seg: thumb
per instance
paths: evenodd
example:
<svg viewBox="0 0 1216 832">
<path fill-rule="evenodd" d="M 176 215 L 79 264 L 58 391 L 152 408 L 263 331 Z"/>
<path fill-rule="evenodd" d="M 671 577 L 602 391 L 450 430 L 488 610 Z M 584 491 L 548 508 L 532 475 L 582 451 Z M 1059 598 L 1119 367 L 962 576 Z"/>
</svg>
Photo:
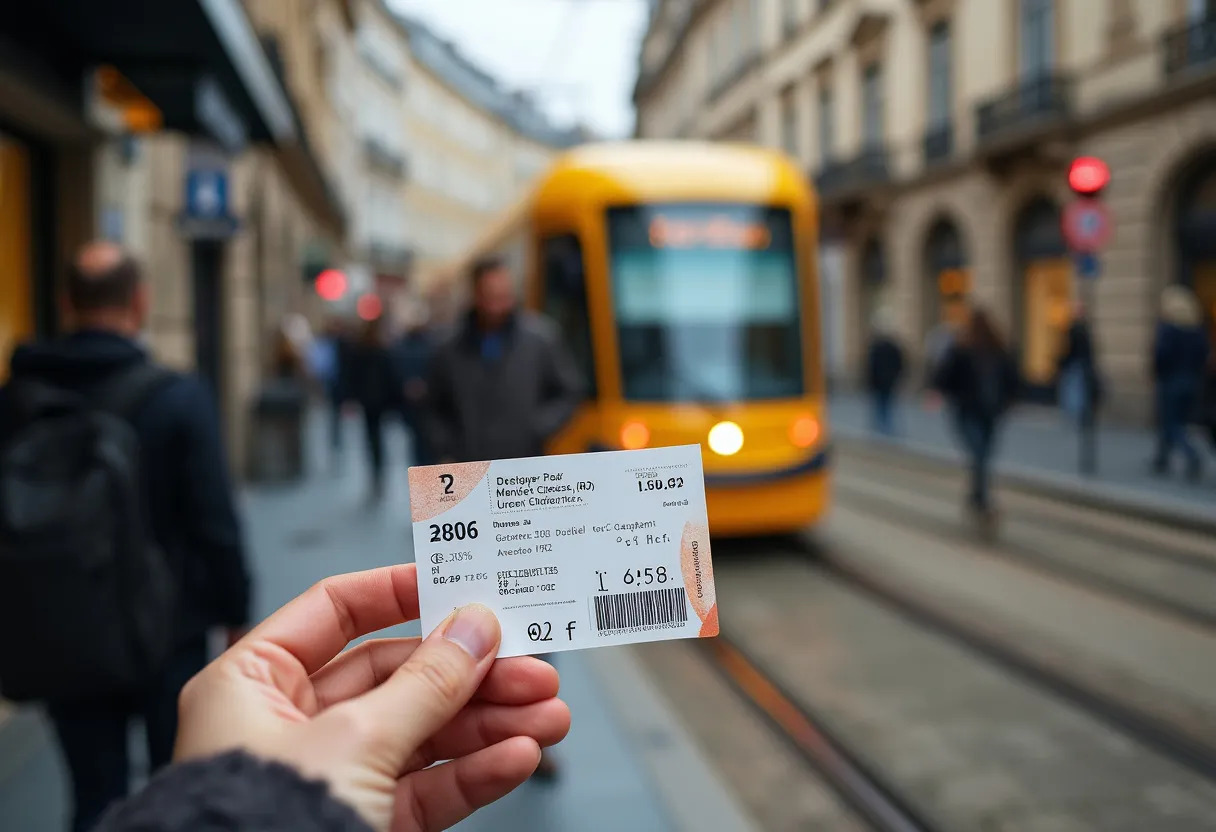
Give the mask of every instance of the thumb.
<svg viewBox="0 0 1216 832">
<path fill-rule="evenodd" d="M 370 725 L 376 726 L 375 743 L 391 765 L 402 768 L 417 748 L 450 721 L 470 700 L 493 663 L 501 641 L 500 625 L 493 612 L 481 604 L 472 604 L 457 610 L 437 628 L 387 681 L 350 703 Z"/>
</svg>

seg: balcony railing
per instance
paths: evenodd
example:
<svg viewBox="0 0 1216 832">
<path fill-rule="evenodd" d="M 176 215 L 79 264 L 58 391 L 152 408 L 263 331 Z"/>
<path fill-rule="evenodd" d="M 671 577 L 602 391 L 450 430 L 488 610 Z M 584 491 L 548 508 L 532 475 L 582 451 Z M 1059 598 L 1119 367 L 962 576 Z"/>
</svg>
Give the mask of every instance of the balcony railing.
<svg viewBox="0 0 1216 832">
<path fill-rule="evenodd" d="M 400 154 L 384 145 L 374 138 L 365 138 L 363 142 L 364 152 L 369 166 L 384 174 L 395 178 L 402 179 L 406 176 L 406 161 Z"/>
<path fill-rule="evenodd" d="M 1071 112 L 1072 92 L 1071 80 L 1061 75 L 1044 75 L 1023 82 L 1006 92 L 977 105 L 977 136 L 982 141 L 1012 130 L 1036 124 L 1044 124 L 1065 118 Z"/>
<path fill-rule="evenodd" d="M 1204 65 L 1216 70 L 1216 16 L 1210 16 L 1204 19 L 1167 31 L 1163 37 L 1165 72 L 1169 76 Z"/>
<path fill-rule="evenodd" d="M 816 177 L 816 186 L 821 196 L 831 196 L 863 189 L 888 182 L 890 178 L 888 155 L 886 148 L 864 148 L 858 155 L 846 161 L 840 162 L 828 161 Z"/>
<path fill-rule="evenodd" d="M 948 121 L 942 124 L 931 127 L 927 130 L 923 138 L 923 152 L 926 165 L 938 163 L 947 159 L 952 155 L 954 147 L 954 128 L 953 123 Z"/>
</svg>

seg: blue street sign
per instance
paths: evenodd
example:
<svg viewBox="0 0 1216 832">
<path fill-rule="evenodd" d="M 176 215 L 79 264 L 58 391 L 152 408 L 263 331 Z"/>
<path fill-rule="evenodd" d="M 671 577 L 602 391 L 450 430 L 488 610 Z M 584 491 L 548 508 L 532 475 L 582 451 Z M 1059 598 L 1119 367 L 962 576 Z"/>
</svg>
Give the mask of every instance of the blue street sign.
<svg viewBox="0 0 1216 832">
<path fill-rule="evenodd" d="M 1098 278 L 1101 272 L 1101 262 L 1096 254 L 1089 252 L 1080 253 L 1075 256 L 1075 269 L 1078 277 L 1083 279 L 1092 280 Z"/>
<path fill-rule="evenodd" d="M 187 174 L 185 216 L 194 219 L 215 219 L 228 217 L 228 180 L 226 171 L 215 169 L 202 168 L 190 170 Z"/>
</svg>

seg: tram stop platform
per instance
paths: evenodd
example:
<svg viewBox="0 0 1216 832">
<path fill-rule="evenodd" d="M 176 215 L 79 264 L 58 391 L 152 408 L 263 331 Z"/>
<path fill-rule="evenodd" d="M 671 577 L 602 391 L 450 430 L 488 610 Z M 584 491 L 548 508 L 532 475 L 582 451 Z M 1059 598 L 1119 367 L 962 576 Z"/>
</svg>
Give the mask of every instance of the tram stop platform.
<svg viewBox="0 0 1216 832">
<path fill-rule="evenodd" d="M 1075 502 L 1216 533 L 1216 517 L 1210 509 L 1216 499 L 1216 453 L 1197 429 L 1191 439 L 1206 462 L 1202 481 L 1190 483 L 1182 476 L 1178 459 L 1170 477 L 1154 476 L 1150 466 L 1157 440 L 1152 429 L 1100 424 L 1097 433 L 1097 471 L 1088 475 L 1079 472 L 1079 436 L 1059 409 L 1025 405 L 1013 409 L 998 434 L 994 467 L 998 482 Z M 895 414 L 896 436 L 889 438 L 875 434 L 870 399 L 859 392 L 833 391 L 829 401 L 832 432 L 844 450 L 864 450 L 918 459 L 927 464 L 963 467 L 964 457 L 945 410 L 927 410 L 914 396 L 901 397 Z"/>
<path fill-rule="evenodd" d="M 454 828 L 462 832 L 510 832 L 514 830 L 593 832 L 628 829 L 643 832 L 750 832 L 753 826 L 680 726 L 679 720 L 624 648 L 611 648 L 559 654 L 554 661 L 562 676 L 562 695 L 573 711 L 572 731 L 554 750 L 562 771 L 554 783 L 533 781 Z M 388 432 L 390 474 L 385 502 L 376 508 L 366 504 L 367 479 L 361 426 L 349 419 L 345 427 L 345 454 L 336 471 L 329 470 L 319 420 L 310 426 L 310 475 L 297 486 L 246 490 L 242 500 L 247 539 L 257 582 L 258 614 L 264 616 L 327 575 L 413 560 L 406 477 L 406 440 L 395 424 Z M 46 723 L 36 709 L 16 709 L 0 701 L 0 829 L 54 832 L 67 828 L 70 800 L 65 770 Z M 133 769 L 146 770 L 139 738 L 133 736 Z M 401 628 L 395 635 L 417 633 L 417 624 Z"/>
</svg>

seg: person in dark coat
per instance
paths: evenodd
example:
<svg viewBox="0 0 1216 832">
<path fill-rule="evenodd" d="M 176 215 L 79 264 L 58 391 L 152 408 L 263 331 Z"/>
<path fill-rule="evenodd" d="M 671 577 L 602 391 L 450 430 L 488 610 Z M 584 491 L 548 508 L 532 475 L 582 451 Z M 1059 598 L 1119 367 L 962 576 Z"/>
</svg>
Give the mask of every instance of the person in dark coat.
<svg viewBox="0 0 1216 832">
<path fill-rule="evenodd" d="M 1077 304 L 1066 338 L 1066 346 L 1058 362 L 1059 398 L 1062 407 L 1079 429 L 1081 437 L 1081 449 L 1080 469 L 1086 473 L 1092 473 L 1096 467 L 1096 429 L 1098 412 L 1103 394 L 1102 383 L 1089 323 L 1084 306 Z"/>
<path fill-rule="evenodd" d="M 439 460 L 462 461 L 494 460 L 542 455 L 548 440 L 562 428 L 574 412 L 582 396 L 583 383 L 552 322 L 538 315 L 518 309 L 513 277 L 502 260 L 491 258 L 476 263 L 472 270 L 474 305 L 460 326 L 435 350 L 429 375 L 428 425 L 434 454 Z"/>
<path fill-rule="evenodd" d="M 994 526 L 995 516 L 990 497 L 989 478 L 990 465 L 1000 424 L 1015 398 L 1018 384 L 1016 366 L 988 314 L 981 308 L 972 309 L 966 329 L 943 359 L 935 379 L 935 386 L 949 403 L 960 438 L 970 460 L 971 482 L 968 506 L 988 528 Z"/>
<path fill-rule="evenodd" d="M 1153 351 L 1153 367 L 1156 390 L 1158 429 L 1158 446 L 1152 469 L 1159 475 L 1166 475 L 1174 449 L 1178 449 L 1186 459 L 1188 478 L 1197 482 L 1202 474 L 1202 459 L 1187 435 L 1188 422 L 1198 403 L 1208 359 L 1209 343 L 1201 324 L 1201 310 L 1193 293 L 1185 286 L 1175 285 L 1167 288 L 1162 295 L 1161 319 L 1156 332 Z"/>
<path fill-rule="evenodd" d="M 343 410 L 348 398 L 341 385 L 349 372 L 345 367 L 349 360 L 350 347 L 346 324 L 340 319 L 334 318 L 327 322 L 323 331 L 311 344 L 309 356 L 310 372 L 318 386 L 327 406 L 331 465 L 336 471 L 343 444 L 342 440 Z"/>
<path fill-rule="evenodd" d="M 430 465 L 434 460 L 424 423 L 428 386 L 427 374 L 434 346 L 432 335 L 424 320 L 419 319 L 414 321 L 394 344 L 391 350 L 398 384 L 401 394 L 400 402 L 402 420 L 409 438 L 413 456 L 412 463 L 419 465 Z"/>
<path fill-rule="evenodd" d="M 867 384 L 872 400 L 875 431 L 886 436 L 892 436 L 896 433 L 894 415 L 898 388 L 905 369 L 904 350 L 894 337 L 892 316 L 885 311 L 875 315 L 874 335 L 869 348 L 867 362 Z"/>
<path fill-rule="evenodd" d="M 382 321 L 377 319 L 365 322 L 359 337 L 351 347 L 344 368 L 346 376 L 341 384 L 345 394 L 360 405 L 364 419 L 365 435 L 371 474 L 371 500 L 376 503 L 384 496 L 384 418 L 399 406 L 398 386 L 391 356 L 384 339 Z"/>
<path fill-rule="evenodd" d="M 48 703 L 47 710 L 70 772 L 75 805 L 74 830 L 90 830 L 107 805 L 125 796 L 129 788 L 128 724 L 137 719 L 144 723 L 149 763 L 154 770 L 170 762 L 177 729 L 177 697 L 186 681 L 206 665 L 208 632 L 215 627 L 227 628 L 230 642 L 238 638 L 250 620 L 251 585 L 214 394 L 198 376 L 176 373 L 148 396 L 131 421 L 140 443 L 141 482 L 151 535 L 177 567 L 178 603 L 174 650 L 160 673 L 145 688 L 126 695 Z M 18 423 L 17 390 L 27 379 L 86 394 L 97 385 L 152 360 L 138 340 L 149 310 L 148 292 L 134 260 L 113 243 L 94 243 L 84 247 L 68 271 L 65 296 L 72 332 L 65 338 L 23 345 L 12 355 L 10 383 L 0 390 L 0 440 L 15 433 Z M 125 622 L 126 610 L 113 609 L 115 619 Z"/>
</svg>

